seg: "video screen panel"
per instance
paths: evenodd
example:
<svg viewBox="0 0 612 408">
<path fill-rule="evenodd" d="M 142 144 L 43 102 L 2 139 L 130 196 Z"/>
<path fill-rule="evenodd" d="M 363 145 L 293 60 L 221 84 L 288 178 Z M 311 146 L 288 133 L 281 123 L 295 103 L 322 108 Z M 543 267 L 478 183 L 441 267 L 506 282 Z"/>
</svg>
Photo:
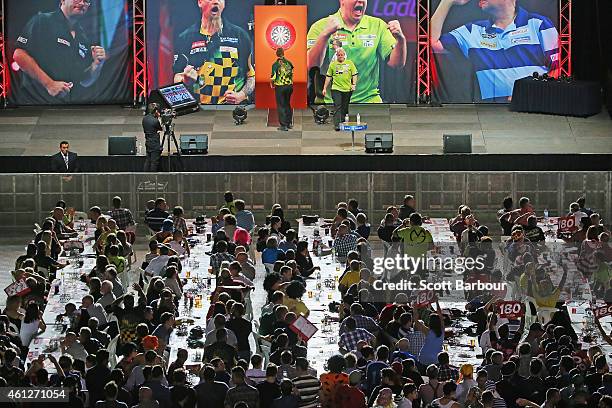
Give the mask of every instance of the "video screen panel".
<svg viewBox="0 0 612 408">
<path fill-rule="evenodd" d="M 559 69 L 559 40 L 558 29 L 559 13 L 557 0 L 528 0 L 506 1 L 480 0 L 432 0 L 431 9 L 433 13 L 430 28 L 432 49 L 434 56 L 433 92 L 436 99 L 443 103 L 508 103 L 511 98 L 514 81 L 529 76 L 535 72 L 557 77 Z"/>
<path fill-rule="evenodd" d="M 147 36 L 146 40 L 147 52 L 149 89 L 153 90 L 170 84 L 182 82 L 200 103 L 211 105 L 253 103 L 255 83 L 254 70 L 253 29 L 254 25 L 253 14 L 255 5 L 264 4 L 264 0 L 152 0 L 146 2 L 147 12 Z"/>
<path fill-rule="evenodd" d="M 177 109 L 189 105 L 194 105 L 197 107 L 196 99 L 193 96 L 182 83 L 180 83 L 158 89 L 163 98 L 166 102 L 172 109 Z"/>
<path fill-rule="evenodd" d="M 324 99 L 319 91 L 330 63 L 335 59 L 335 50 L 341 46 L 346 52 L 347 58 L 354 63 L 359 75 L 356 89 L 351 96 L 351 103 L 413 103 L 415 99 L 416 15 L 416 0 L 302 0 L 298 3 L 308 5 L 308 66 L 311 82 L 316 81 L 316 102 L 332 103 L 330 92 Z"/>
<path fill-rule="evenodd" d="M 120 103 L 130 101 L 130 65 L 129 38 L 130 26 L 127 0 L 24 0 L 5 2 L 6 12 L 6 54 L 10 75 L 8 102 L 12 105 L 50 105 Z"/>
</svg>

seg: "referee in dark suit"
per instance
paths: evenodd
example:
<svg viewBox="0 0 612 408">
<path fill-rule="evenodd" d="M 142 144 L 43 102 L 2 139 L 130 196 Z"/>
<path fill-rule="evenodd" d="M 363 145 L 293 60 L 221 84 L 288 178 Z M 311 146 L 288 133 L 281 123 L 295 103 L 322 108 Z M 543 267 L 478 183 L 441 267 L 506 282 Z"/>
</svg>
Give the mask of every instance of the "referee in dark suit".
<svg viewBox="0 0 612 408">
<path fill-rule="evenodd" d="M 79 172 L 78 159 L 78 154 L 69 151 L 69 142 L 65 141 L 60 141 L 60 152 L 52 156 L 51 157 L 51 171 L 57 173 L 74 173 Z"/>
<path fill-rule="evenodd" d="M 159 121 L 160 111 L 159 105 L 155 103 L 148 104 L 148 114 L 143 117 L 142 124 L 145 135 L 146 161 L 145 160 L 144 172 L 157 172 L 159 164 L 162 149 L 159 132 L 162 131 L 162 127 Z"/>
</svg>

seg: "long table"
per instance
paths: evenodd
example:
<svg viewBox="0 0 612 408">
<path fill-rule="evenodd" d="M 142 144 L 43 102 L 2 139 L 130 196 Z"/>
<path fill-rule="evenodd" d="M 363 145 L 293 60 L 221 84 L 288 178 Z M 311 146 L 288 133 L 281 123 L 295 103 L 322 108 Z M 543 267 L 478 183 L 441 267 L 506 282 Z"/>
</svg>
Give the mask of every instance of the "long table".
<svg viewBox="0 0 612 408">
<path fill-rule="evenodd" d="M 89 272 L 95 265 L 95 252 L 93 239 L 95 226 L 87 221 L 81 222 L 77 221 L 75 227 L 79 234 L 76 239 L 84 243 L 84 251 L 77 256 L 63 253 L 59 260 L 63 262 L 70 261 L 69 265 L 57 271 L 56 278 L 51 284 L 51 288 L 47 298 L 47 303 L 43 313 L 43 320 L 47 326 L 46 330 L 35 337 L 31 341 L 25 363 L 31 363 L 42 354 L 51 354 L 58 359 L 61 355 L 59 344 L 60 340 L 64 337 L 68 322 L 66 320 L 56 321 L 58 315 L 64 313 L 66 304 L 72 301 L 79 308 L 82 298 L 90 292 L 86 284 L 80 281 L 80 274 Z M 55 372 L 55 367 L 45 358 L 44 365 L 49 372 Z"/>
<path fill-rule="evenodd" d="M 512 111 L 555 114 L 560 115 L 586 117 L 594 115 L 601 111 L 602 102 L 599 82 L 591 81 L 573 81 L 569 82 L 552 80 L 544 81 L 528 77 L 515 81 L 510 108 Z"/>
<path fill-rule="evenodd" d="M 344 269 L 340 264 L 329 255 L 318 257 L 314 254 L 313 263 L 321 267 L 321 291 L 317 290 L 319 280 L 307 279 L 307 294 L 303 300 L 306 306 L 312 311 L 308 319 L 320 329 L 308 343 L 309 357 L 312 366 L 321 372 L 328 358 L 332 355 L 338 353 L 339 323 L 327 323 L 338 318 L 337 313 L 330 313 L 327 306 L 329 302 L 334 301 L 341 302 L 340 294 L 337 288 L 337 280 Z M 473 324 L 466 319 L 454 322 L 452 329 L 454 335 L 449 339 L 445 340 L 444 349 L 448 351 L 454 364 L 461 364 L 465 363 L 478 364 L 482 361 L 478 356 L 479 352 L 477 339 L 464 333 L 463 329 Z M 423 227 L 429 230 L 436 244 L 442 244 L 438 251 L 448 255 L 450 247 L 457 248 L 456 240 L 448 225 L 448 220 L 441 218 L 433 218 L 425 221 Z M 303 220 L 299 220 L 299 238 L 308 239 L 310 249 L 316 229 L 324 244 L 332 238 L 326 233 L 323 220 L 310 225 L 304 225 Z M 456 296 L 451 296 L 440 301 L 441 306 L 445 309 L 455 308 L 464 309 L 465 301 Z M 459 254 L 458 250 L 452 252 Z M 314 298 L 309 298 L 312 293 Z"/>
</svg>

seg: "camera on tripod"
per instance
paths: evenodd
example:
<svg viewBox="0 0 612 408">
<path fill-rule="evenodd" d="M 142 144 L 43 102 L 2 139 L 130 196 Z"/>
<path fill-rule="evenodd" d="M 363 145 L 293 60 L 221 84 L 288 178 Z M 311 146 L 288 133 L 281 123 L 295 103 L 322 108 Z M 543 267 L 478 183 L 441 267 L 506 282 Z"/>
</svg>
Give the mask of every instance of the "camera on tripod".
<svg viewBox="0 0 612 408">
<path fill-rule="evenodd" d="M 169 126 L 171 125 L 173 120 L 177 117 L 177 112 L 173 109 L 165 109 L 160 113 L 161 122 L 163 126 Z"/>
</svg>

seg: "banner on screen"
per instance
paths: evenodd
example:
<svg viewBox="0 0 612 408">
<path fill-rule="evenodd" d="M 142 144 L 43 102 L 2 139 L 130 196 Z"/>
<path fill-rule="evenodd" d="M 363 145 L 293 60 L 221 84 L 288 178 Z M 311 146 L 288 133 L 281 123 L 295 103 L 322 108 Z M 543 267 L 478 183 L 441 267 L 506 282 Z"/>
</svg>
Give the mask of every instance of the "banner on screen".
<svg viewBox="0 0 612 408">
<path fill-rule="evenodd" d="M 441 103 L 508 103 L 511 98 L 514 82 L 535 73 L 557 77 L 559 68 L 558 0 L 432 0 L 431 41 L 434 57 L 433 93 Z"/>
<path fill-rule="evenodd" d="M 6 2 L 6 32 L 7 46 L 6 55 L 10 69 L 9 103 L 16 105 L 44 105 L 120 103 L 130 100 L 129 33 L 128 9 L 126 0 L 24 0 Z"/>
<path fill-rule="evenodd" d="M 165 85 L 182 82 L 201 104 L 229 104 L 252 103 L 254 99 L 255 78 L 253 48 L 253 12 L 255 4 L 264 4 L 264 0 L 147 0 L 147 52 L 149 89 L 153 90 Z"/>
<path fill-rule="evenodd" d="M 307 57 L 311 90 L 315 103 L 325 102 L 332 103 L 330 93 L 324 100 L 321 93 L 323 81 L 329 65 L 335 58 L 335 50 L 341 47 L 347 52 L 347 59 L 354 63 L 358 72 L 357 87 L 351 98 L 351 103 L 413 103 L 415 99 L 415 74 L 414 70 L 416 53 L 416 0 L 302 0 L 298 3 L 308 5 L 308 16 L 309 30 L 307 38 Z"/>
</svg>

